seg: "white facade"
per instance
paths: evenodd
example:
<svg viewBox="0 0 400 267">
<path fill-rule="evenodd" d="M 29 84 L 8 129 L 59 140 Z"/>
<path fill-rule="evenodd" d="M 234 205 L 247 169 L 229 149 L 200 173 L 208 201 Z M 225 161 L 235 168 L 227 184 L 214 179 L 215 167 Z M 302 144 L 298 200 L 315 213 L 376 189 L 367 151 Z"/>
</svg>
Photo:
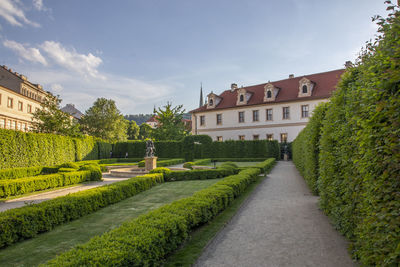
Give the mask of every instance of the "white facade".
<svg viewBox="0 0 400 267">
<path fill-rule="evenodd" d="M 281 142 L 281 134 L 287 134 L 287 142 L 292 142 L 307 123 L 314 109 L 319 103 L 328 101 L 328 99 L 320 99 L 316 100 L 294 101 L 283 103 L 267 103 L 260 105 L 236 107 L 227 109 L 213 110 L 209 110 L 202 112 L 192 114 L 192 134 L 205 134 L 210 136 L 214 141 L 240 140 L 240 136 L 244 136 L 244 140 L 267 139 L 267 135 L 272 135 L 272 139 Z M 289 119 L 283 119 L 283 107 L 289 107 Z M 308 106 L 308 117 L 302 117 L 302 106 Z M 272 109 L 272 120 L 267 120 L 267 109 Z M 239 112 L 244 112 L 244 122 L 239 122 Z M 253 119 L 253 111 L 258 111 L 258 121 Z M 217 125 L 217 114 L 221 114 L 221 123 Z M 204 116 L 204 124 L 201 126 L 201 116 Z"/>
</svg>

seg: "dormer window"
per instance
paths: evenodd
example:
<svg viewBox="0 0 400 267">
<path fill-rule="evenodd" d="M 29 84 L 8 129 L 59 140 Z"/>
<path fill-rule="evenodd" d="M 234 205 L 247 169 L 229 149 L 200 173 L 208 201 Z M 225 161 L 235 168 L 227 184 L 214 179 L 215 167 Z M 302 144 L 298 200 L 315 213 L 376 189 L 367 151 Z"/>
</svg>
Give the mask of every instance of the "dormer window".
<svg viewBox="0 0 400 267">
<path fill-rule="evenodd" d="M 305 77 L 303 77 L 299 82 L 299 86 L 298 97 L 308 97 L 312 95 L 312 91 L 314 86 L 314 83 Z"/>
<path fill-rule="evenodd" d="M 240 95 L 240 100 L 238 101 L 243 102 L 244 100 L 244 95 L 242 95 L 244 94 Z"/>
<path fill-rule="evenodd" d="M 237 90 L 237 100 L 236 105 L 246 105 L 251 97 L 252 95 L 252 93 L 248 92 L 247 91 L 245 88 L 242 87 Z"/>
<path fill-rule="evenodd" d="M 211 108 L 215 108 L 220 102 L 222 99 L 221 97 L 217 95 L 212 92 L 207 96 L 208 101 L 207 108 L 207 109 Z"/>
<path fill-rule="evenodd" d="M 275 87 L 272 83 L 269 83 L 264 86 L 264 102 L 266 102 L 275 101 L 276 97 L 277 96 L 279 92 L 279 88 Z"/>
</svg>

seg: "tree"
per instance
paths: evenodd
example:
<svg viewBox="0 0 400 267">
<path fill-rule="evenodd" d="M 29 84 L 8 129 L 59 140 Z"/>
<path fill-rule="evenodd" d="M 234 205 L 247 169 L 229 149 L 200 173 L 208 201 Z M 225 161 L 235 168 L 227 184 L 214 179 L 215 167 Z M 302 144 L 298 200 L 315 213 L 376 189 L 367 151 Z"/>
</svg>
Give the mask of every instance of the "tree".
<svg viewBox="0 0 400 267">
<path fill-rule="evenodd" d="M 62 100 L 58 96 L 54 96 L 50 94 L 48 94 L 41 104 L 41 109 L 36 110 L 33 114 L 32 123 L 34 131 L 40 133 L 51 133 L 72 136 L 81 136 L 80 127 L 78 123 L 68 114 L 60 110 L 60 104 Z"/>
<path fill-rule="evenodd" d="M 144 123 L 140 125 L 139 130 L 139 137 L 140 139 L 144 139 L 151 138 L 152 136 L 153 129 L 148 125 L 148 124 Z"/>
<path fill-rule="evenodd" d="M 133 120 L 129 122 L 127 131 L 128 139 L 129 140 L 137 140 L 139 137 L 139 133 L 140 129 L 139 127 L 134 120 Z"/>
<path fill-rule="evenodd" d="M 187 130 L 185 130 L 185 126 L 182 120 L 183 116 L 185 110 L 182 109 L 183 105 L 179 105 L 173 108 L 171 103 L 167 103 L 163 108 L 158 108 L 158 110 L 155 110 L 155 115 L 158 121 L 158 127 L 153 130 L 153 135 L 156 140 L 180 140 L 188 134 Z"/>
<path fill-rule="evenodd" d="M 88 109 L 85 114 L 81 120 L 81 125 L 84 132 L 90 135 L 104 139 L 112 142 L 117 141 L 123 141 L 127 139 L 127 123 L 123 116 L 117 108 L 115 103 L 112 99 L 99 98 L 94 102 L 93 106 Z"/>
</svg>

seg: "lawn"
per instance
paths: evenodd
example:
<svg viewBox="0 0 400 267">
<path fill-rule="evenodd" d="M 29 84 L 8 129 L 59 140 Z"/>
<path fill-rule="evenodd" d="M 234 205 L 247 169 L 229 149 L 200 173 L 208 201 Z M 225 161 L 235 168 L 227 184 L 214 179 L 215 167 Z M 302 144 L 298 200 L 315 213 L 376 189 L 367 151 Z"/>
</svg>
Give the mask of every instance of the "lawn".
<svg viewBox="0 0 400 267">
<path fill-rule="evenodd" d="M 7 248 L 0 250 L 0 262 L 2 266 L 34 266 L 43 263 L 78 244 L 86 242 L 93 236 L 99 235 L 116 227 L 125 221 L 136 217 L 151 210 L 181 198 L 188 197 L 197 191 L 206 188 L 221 179 L 214 179 L 212 180 L 206 180 L 184 181 L 164 183 L 130 198 L 69 223 L 55 228 L 54 230 L 40 235 L 35 238 L 21 242 Z"/>
</svg>

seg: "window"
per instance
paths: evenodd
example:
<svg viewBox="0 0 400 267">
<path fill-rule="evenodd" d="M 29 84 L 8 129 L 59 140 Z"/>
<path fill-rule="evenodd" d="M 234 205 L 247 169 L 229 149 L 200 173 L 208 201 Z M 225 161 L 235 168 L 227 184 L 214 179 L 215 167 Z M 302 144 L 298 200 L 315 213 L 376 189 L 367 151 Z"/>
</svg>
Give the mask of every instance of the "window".
<svg viewBox="0 0 400 267">
<path fill-rule="evenodd" d="M 217 125 L 221 125 L 222 123 L 222 114 L 217 114 L 216 117 L 216 121 Z"/>
<path fill-rule="evenodd" d="M 7 120 L 6 127 L 7 129 L 11 129 L 11 120 Z"/>
<path fill-rule="evenodd" d="M 266 120 L 268 121 L 272 121 L 273 119 L 273 115 L 272 117 L 273 112 L 272 114 L 272 109 L 266 109 Z"/>
<path fill-rule="evenodd" d="M 18 109 L 19 111 L 23 111 L 23 103 L 20 101 L 18 101 Z"/>
<path fill-rule="evenodd" d="M 27 123 L 24 123 L 24 130 L 25 132 L 29 129 L 27 127 Z"/>
<path fill-rule="evenodd" d="M 221 136 L 217 136 L 217 141 L 222 142 L 223 141 L 223 137 Z"/>
<path fill-rule="evenodd" d="M 253 121 L 259 121 L 259 111 L 257 110 L 253 110 Z"/>
<path fill-rule="evenodd" d="M 259 135 L 253 135 L 253 140 L 259 140 Z"/>
<path fill-rule="evenodd" d="M 289 119 L 290 118 L 289 107 L 283 107 L 283 119 Z"/>
<path fill-rule="evenodd" d="M 6 119 L 1 118 L 0 121 L 0 128 L 5 128 L 6 124 Z"/>
<path fill-rule="evenodd" d="M 244 100 L 244 95 L 240 95 L 240 100 L 238 101 L 243 102 Z"/>
<path fill-rule="evenodd" d="M 279 141 L 283 142 L 287 142 L 287 137 L 288 137 L 287 133 L 282 133 L 280 134 L 281 140 Z"/>
<path fill-rule="evenodd" d="M 209 105 L 212 106 L 213 104 L 213 99 L 210 99 L 209 101 Z"/>
<path fill-rule="evenodd" d="M 303 105 L 301 106 L 302 114 L 302 118 L 310 117 L 309 116 L 309 106 L 307 105 Z"/>
<path fill-rule="evenodd" d="M 239 123 L 243 123 L 244 121 L 244 112 L 239 112 L 238 115 L 238 119 Z"/>
<path fill-rule="evenodd" d="M 205 116 L 203 115 L 204 116 L 200 116 L 200 126 L 206 125 L 205 124 Z"/>
<path fill-rule="evenodd" d="M 13 108 L 13 99 L 9 97 L 8 98 L 7 107 L 9 108 Z"/>
<path fill-rule="evenodd" d="M 27 111 L 28 113 L 32 113 L 32 106 L 28 104 L 27 107 Z"/>
<path fill-rule="evenodd" d="M 269 89 L 267 92 L 267 98 L 271 98 L 272 97 L 272 93 Z"/>
<path fill-rule="evenodd" d="M 17 130 L 22 130 L 22 124 L 20 121 L 17 125 Z"/>
<path fill-rule="evenodd" d="M 266 138 L 268 141 L 272 141 L 273 139 L 273 134 L 268 134 L 267 133 Z"/>
<path fill-rule="evenodd" d="M 239 135 L 239 140 L 245 140 L 245 135 Z"/>
<path fill-rule="evenodd" d="M 305 94 L 308 92 L 308 88 L 307 85 L 303 85 L 302 88 L 302 93 Z"/>
<path fill-rule="evenodd" d="M 2 100 L 1 102 L 2 98 L 2 95 L 0 93 L 0 106 L 1 104 Z"/>
</svg>

